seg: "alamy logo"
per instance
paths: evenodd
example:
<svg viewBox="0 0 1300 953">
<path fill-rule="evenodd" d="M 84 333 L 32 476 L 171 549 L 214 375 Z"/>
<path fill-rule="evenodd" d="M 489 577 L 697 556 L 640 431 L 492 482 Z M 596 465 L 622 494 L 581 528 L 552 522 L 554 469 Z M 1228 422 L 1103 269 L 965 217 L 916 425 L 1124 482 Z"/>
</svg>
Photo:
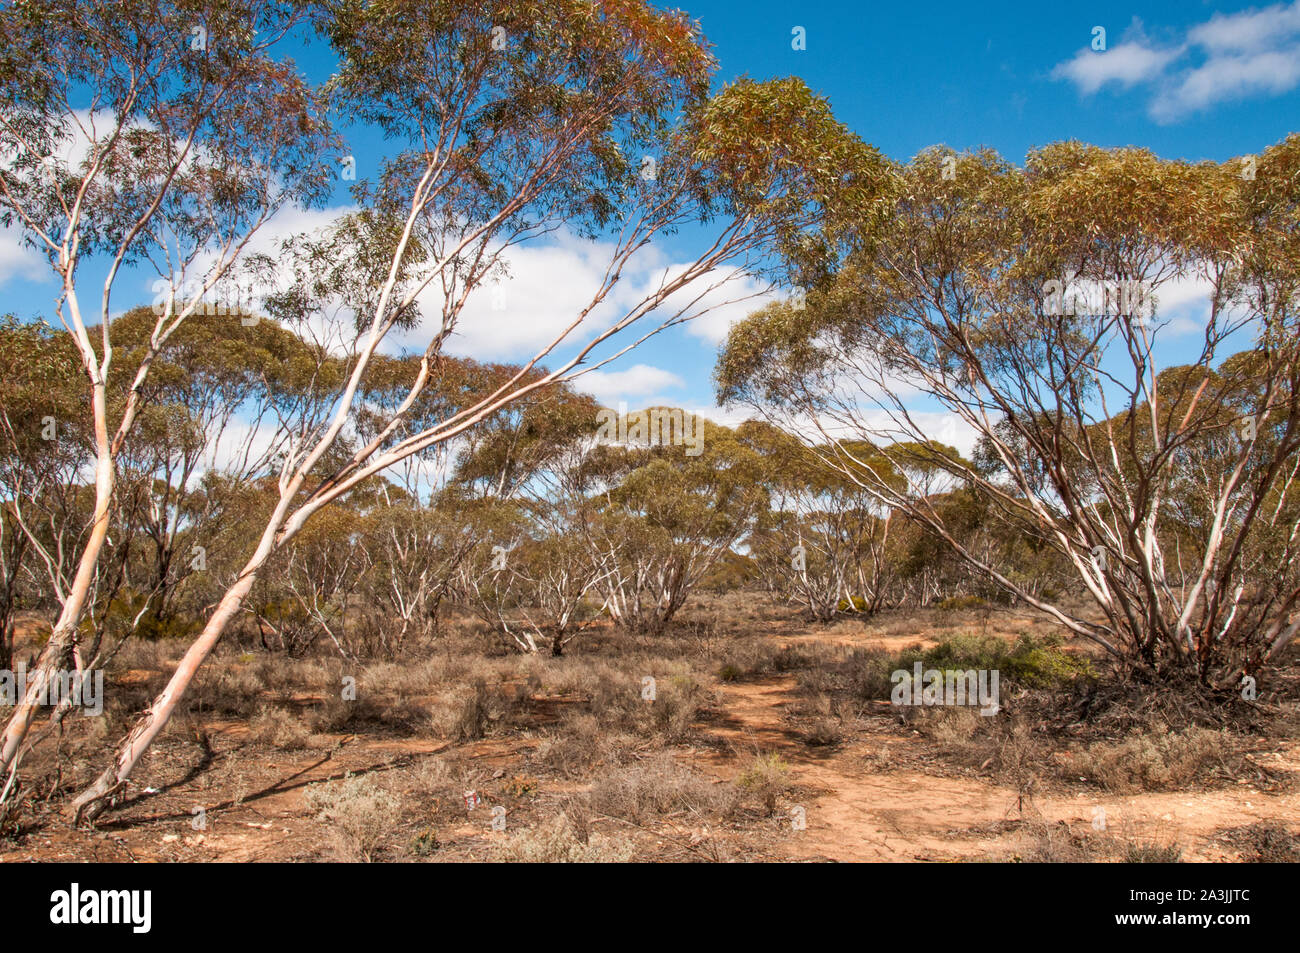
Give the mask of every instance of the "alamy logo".
<svg viewBox="0 0 1300 953">
<path fill-rule="evenodd" d="M 61 925 L 94 924 L 130 924 L 136 934 L 147 933 L 151 930 L 151 890 L 81 890 L 78 883 L 73 882 L 69 890 L 56 890 L 51 895 L 50 923 Z"/>
<path fill-rule="evenodd" d="M 50 678 L 39 685 L 38 704 L 54 706 L 67 702 L 74 707 L 82 708 L 87 716 L 97 716 L 103 713 L 103 670 L 98 670 L 82 672 L 59 670 L 52 674 Z M 26 663 L 19 663 L 16 671 L 0 670 L 0 705 L 13 706 L 27 696 L 29 681 L 36 682 L 35 678 L 29 680 Z"/>
<path fill-rule="evenodd" d="M 890 694 L 893 705 L 940 706 L 979 706 L 981 716 L 990 716 L 999 712 L 999 670 L 947 670 L 933 669 L 923 670 L 922 663 L 916 662 L 912 672 L 903 669 L 895 670 L 890 677 L 895 686 Z"/>
<path fill-rule="evenodd" d="M 1114 282 L 1095 282 L 1074 284 L 1074 276 L 1069 276 L 1064 280 L 1048 280 L 1042 287 L 1045 314 L 1051 316 L 1073 315 L 1102 317 L 1117 316 L 1127 317 L 1135 324 L 1145 324 L 1147 318 L 1153 315 L 1154 298 L 1150 283 L 1142 280 L 1125 280 Z"/>
</svg>

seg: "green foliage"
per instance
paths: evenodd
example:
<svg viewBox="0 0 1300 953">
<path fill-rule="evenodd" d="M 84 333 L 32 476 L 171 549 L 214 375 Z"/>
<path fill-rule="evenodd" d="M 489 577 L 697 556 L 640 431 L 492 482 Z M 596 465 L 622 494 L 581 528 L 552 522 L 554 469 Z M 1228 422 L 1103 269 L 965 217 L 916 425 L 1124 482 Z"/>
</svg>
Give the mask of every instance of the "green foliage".
<svg viewBox="0 0 1300 953">
<path fill-rule="evenodd" d="M 930 600 L 973 575 L 976 596 L 997 590 L 1039 609 L 1052 593 L 1051 614 L 1114 656 L 1166 674 L 1192 669 L 1204 684 L 1226 687 L 1275 660 L 1292 634 L 1288 610 L 1300 588 L 1300 559 L 1291 545 L 1300 509 L 1288 487 L 1300 447 L 1300 335 L 1296 254 L 1300 135 L 1266 149 L 1268 176 L 1242 177 L 1239 164 L 1162 160 L 1147 150 L 1061 142 L 1034 150 L 1018 168 L 986 148 L 959 155 L 937 147 L 888 168 L 887 184 L 870 213 L 857 211 L 851 251 L 809 288 L 805 305 L 773 302 L 732 328 L 715 372 L 720 402 L 752 406 L 794 436 L 809 431 L 808 419 L 860 442 L 890 436 L 876 451 L 910 479 L 902 488 L 873 466 L 851 471 L 877 502 L 920 529 L 904 572 Z M 1160 296 L 1175 282 L 1200 279 L 1214 284 L 1204 352 L 1189 366 L 1161 367 L 1157 338 L 1172 332 Z M 916 392 L 977 437 L 971 460 L 934 440 L 917 416 Z M 1159 583 L 1174 564 L 1198 568 L 1179 587 Z M 1095 612 L 1084 611 L 1066 596 L 1084 593 Z"/>
<path fill-rule="evenodd" d="M 1006 675 L 1013 680 L 1030 687 L 1055 688 L 1065 687 L 1079 679 L 1096 679 L 1098 675 L 1090 659 L 1084 656 L 1064 651 L 1061 647 L 1062 642 L 1059 636 L 1053 635 L 1040 640 L 1022 634 L 1004 661 Z"/>
<path fill-rule="evenodd" d="M 894 671 L 903 670 L 910 673 L 918 661 L 925 670 L 936 669 L 940 671 L 998 670 L 1001 683 L 1041 689 L 1065 689 L 1081 681 L 1099 677 L 1089 658 L 1065 650 L 1060 636 L 1036 637 L 1023 633 L 1013 644 L 998 636 L 966 634 L 948 637 L 928 649 L 917 646 L 893 654 L 880 651 L 858 651 L 850 659 L 854 691 L 862 697 L 876 699 L 888 698 L 893 687 L 891 676 Z"/>
</svg>

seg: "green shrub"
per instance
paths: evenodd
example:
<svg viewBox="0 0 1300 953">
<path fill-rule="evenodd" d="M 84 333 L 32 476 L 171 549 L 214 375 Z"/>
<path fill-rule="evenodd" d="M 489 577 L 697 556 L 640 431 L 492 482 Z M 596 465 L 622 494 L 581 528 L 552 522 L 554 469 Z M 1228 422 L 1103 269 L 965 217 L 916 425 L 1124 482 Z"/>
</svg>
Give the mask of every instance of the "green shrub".
<svg viewBox="0 0 1300 953">
<path fill-rule="evenodd" d="M 941 671 L 996 670 L 1000 672 L 1000 679 L 1032 688 L 1063 688 L 1080 678 L 1092 679 L 1097 676 L 1090 660 L 1065 651 L 1061 637 L 1054 635 L 1039 639 L 1024 633 L 1012 644 L 997 636 L 964 634 L 948 637 L 927 650 L 915 645 L 892 655 L 878 649 L 857 651 L 849 658 L 848 667 L 853 692 L 861 698 L 888 699 L 893 688 L 892 673 L 898 670 L 911 671 L 918 662 L 926 669 L 936 669 Z"/>
<path fill-rule="evenodd" d="M 843 613 L 854 612 L 865 612 L 869 611 L 869 604 L 866 599 L 860 596 L 854 596 L 849 599 L 842 599 L 838 602 L 837 607 L 838 611 Z"/>
<path fill-rule="evenodd" d="M 1011 652 L 1002 664 L 1005 676 L 1029 687 L 1053 688 L 1066 685 L 1079 678 L 1096 679 L 1096 673 L 1090 659 L 1070 653 L 1061 648 L 1062 640 L 1059 635 L 1052 635 L 1038 641 L 1026 634 L 1022 634 Z"/>
</svg>

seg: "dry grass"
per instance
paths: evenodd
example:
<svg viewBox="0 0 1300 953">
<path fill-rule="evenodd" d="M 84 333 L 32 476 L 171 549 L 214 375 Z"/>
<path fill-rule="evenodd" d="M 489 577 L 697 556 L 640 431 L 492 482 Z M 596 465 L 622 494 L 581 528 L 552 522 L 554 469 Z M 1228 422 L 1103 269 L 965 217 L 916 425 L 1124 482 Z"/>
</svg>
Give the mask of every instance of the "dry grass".
<svg viewBox="0 0 1300 953">
<path fill-rule="evenodd" d="M 623 863 L 632 859 L 635 852 L 635 843 L 625 838 L 587 833 L 576 829 L 567 817 L 562 815 L 551 819 L 536 828 L 513 833 L 493 852 L 493 861 L 513 863 Z"/>
<path fill-rule="evenodd" d="M 1076 753 L 1072 763 L 1079 776 L 1091 780 L 1106 790 L 1121 793 L 1163 790 L 1180 790 L 1207 779 L 1216 771 L 1232 773 L 1228 763 L 1235 741 L 1225 732 L 1193 727 L 1178 733 L 1143 733 L 1130 736 L 1120 741 L 1096 743 Z"/>
<path fill-rule="evenodd" d="M 263 706 L 250 722 L 250 737 L 253 741 L 283 750 L 297 750 L 307 747 L 312 734 L 307 725 L 289 711 L 275 706 Z"/>
<path fill-rule="evenodd" d="M 720 859 L 781 850 L 776 816 L 812 762 L 878 774 L 901 770 L 1011 788 L 1019 860 L 1072 861 L 1169 858 L 1179 838 L 1119 837 L 1042 822 L 1033 799 L 1097 789 L 1125 794 L 1183 790 L 1261 775 L 1244 757 L 1283 735 L 1281 724 L 1252 709 L 1247 718 L 1186 691 L 1162 698 L 1149 687 L 1072 682 L 1074 647 L 1016 636 L 1041 631 L 1016 619 L 1013 633 L 1007 619 L 970 610 L 891 611 L 821 627 L 805 627 L 790 609 L 748 594 L 709 596 L 660 637 L 633 636 L 603 624 L 582 635 L 562 658 L 515 654 L 481 626 L 460 622 L 398 661 L 343 662 L 323 641 L 308 658 L 292 659 L 250 645 L 224 644 L 157 743 L 144 783 L 185 793 L 173 810 L 189 811 L 189 801 L 266 808 L 254 795 L 309 767 L 317 778 L 385 766 L 385 772 L 314 784 L 305 791 L 317 837 L 286 859 L 314 859 L 327 847 L 339 858 L 593 862 L 635 859 Z M 33 843 L 30 832 L 54 824 L 65 797 L 102 770 L 110 747 L 164 683 L 182 648 L 170 643 L 128 644 L 109 668 L 105 717 L 70 721 L 66 734 L 27 760 L 28 788 L 0 822 L 15 842 Z M 986 718 L 970 707 L 890 708 L 891 672 L 921 657 L 959 668 L 1003 666 L 1002 713 Z M 1265 860 L 1293 857 L 1296 837 L 1286 827 L 1259 825 L 1223 835 L 1245 856 Z M 468 789 L 509 810 L 509 832 L 490 831 L 486 808 L 466 813 L 461 798 Z M 145 819 L 165 809 L 146 797 L 131 816 Z M 762 718 L 762 741 L 736 741 Z M 302 811 L 302 789 L 293 791 L 289 811 Z M 656 680 L 653 700 L 641 694 L 646 677 Z M 356 698 L 343 697 L 344 678 L 355 681 Z"/>
<path fill-rule="evenodd" d="M 773 815 L 776 811 L 779 799 L 793 787 L 790 777 L 789 765 L 777 754 L 756 757 L 737 777 L 736 784 L 747 795 L 757 801 L 768 816 Z"/>
<path fill-rule="evenodd" d="M 661 815 L 684 814 L 700 817 L 727 817 L 733 812 L 737 804 L 737 792 L 733 785 L 714 783 L 680 764 L 668 752 L 607 774 L 596 781 L 591 788 L 590 801 L 593 811 L 635 822 L 644 822 Z"/>
<path fill-rule="evenodd" d="M 351 777 L 344 780 L 309 787 L 305 796 L 307 805 L 318 812 L 318 818 L 330 826 L 339 858 L 345 860 L 370 862 L 396 829 L 402 805 L 400 799 L 370 778 Z"/>
</svg>

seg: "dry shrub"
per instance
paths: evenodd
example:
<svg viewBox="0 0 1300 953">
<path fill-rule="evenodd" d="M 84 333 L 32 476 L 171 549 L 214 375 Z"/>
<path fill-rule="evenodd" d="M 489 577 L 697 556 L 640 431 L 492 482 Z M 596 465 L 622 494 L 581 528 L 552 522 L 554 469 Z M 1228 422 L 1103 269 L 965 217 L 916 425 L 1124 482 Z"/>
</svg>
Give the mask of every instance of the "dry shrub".
<svg viewBox="0 0 1300 953">
<path fill-rule="evenodd" d="M 31 796 L 28 792 L 19 787 L 15 790 L 11 790 L 7 799 L 0 803 L 0 843 L 12 841 L 16 843 L 25 826 L 24 821 L 29 813 Z"/>
<path fill-rule="evenodd" d="M 655 815 L 665 815 L 684 811 L 699 814 L 729 815 L 736 807 L 737 793 L 733 785 L 713 783 L 680 764 L 665 751 L 653 758 L 608 774 L 596 782 L 590 793 L 590 804 L 596 812 L 637 822 Z"/>
<path fill-rule="evenodd" d="M 626 762 L 639 743 L 639 739 L 633 735 L 605 729 L 594 715 L 584 712 L 568 713 L 558 725 L 546 734 L 532 756 L 536 762 L 565 777 L 572 778 L 586 777 L 596 768 L 617 766 Z"/>
<path fill-rule="evenodd" d="M 1047 756 L 1043 736 L 1034 733 L 1032 720 L 1004 711 L 992 716 L 982 716 L 978 709 L 962 706 L 939 706 L 912 710 L 917 723 L 923 726 L 926 734 L 950 761 L 981 771 L 987 770 L 993 778 L 1012 787 L 1020 798 L 1019 807 L 1023 812 L 1026 802 L 1038 791 L 1041 770 Z"/>
<path fill-rule="evenodd" d="M 815 716 L 807 724 L 803 732 L 803 739 L 806 744 L 813 747 L 822 747 L 838 745 L 844 740 L 845 736 L 844 724 L 839 718 L 831 716 Z"/>
<path fill-rule="evenodd" d="M 642 676 L 618 672 L 599 671 L 591 692 L 591 712 L 607 730 L 640 734 L 655 733 L 663 743 L 676 743 L 688 737 L 699 710 L 707 698 L 707 692 L 693 674 L 679 666 L 679 671 L 655 676 L 655 699 L 642 699 Z"/>
<path fill-rule="evenodd" d="M 691 727 L 704 700 L 706 693 L 698 681 L 691 675 L 676 675 L 668 679 L 666 685 L 659 685 L 656 698 L 650 707 L 654 727 L 668 743 L 675 743 L 685 739 L 689 735 Z"/>
<path fill-rule="evenodd" d="M 838 700 L 828 693 L 817 693 L 798 706 L 797 712 L 801 719 L 801 726 L 804 744 L 815 747 L 838 745 L 843 741 L 847 732 L 846 723 L 853 719 L 853 711 L 847 700 Z"/>
<path fill-rule="evenodd" d="M 310 725 L 315 732 L 336 732 L 345 728 L 353 719 L 356 713 L 356 703 L 346 701 L 336 697 L 326 698 L 324 703 L 313 708 L 308 717 Z"/>
<path fill-rule="evenodd" d="M 854 649 L 840 666 L 852 695 L 865 700 L 888 699 L 894 686 L 891 676 L 893 671 L 900 667 L 899 655 L 891 654 L 880 647 Z M 909 651 L 920 653 L 919 645 Z"/>
<path fill-rule="evenodd" d="M 323 703 L 313 708 L 308 717 L 311 728 L 317 732 L 336 732 L 353 729 L 361 724 L 376 724 L 407 731 L 426 723 L 427 713 L 424 707 L 412 700 L 400 697 L 386 698 L 366 689 L 360 685 L 356 699 L 349 700 L 336 696 L 327 697 Z"/>
<path fill-rule="evenodd" d="M 987 719 L 982 719 L 977 710 L 961 706 L 939 706 L 932 708 L 921 708 L 915 712 L 917 720 L 925 729 L 931 740 L 946 752 L 956 755 L 962 761 L 982 760 L 992 753 L 990 735 L 985 731 Z"/>
<path fill-rule="evenodd" d="M 789 765 L 777 754 L 773 753 L 765 756 L 758 756 L 737 778 L 736 784 L 739 788 L 758 802 L 769 816 L 775 813 L 779 798 L 791 789 L 792 783 L 789 778 Z"/>
<path fill-rule="evenodd" d="M 631 860 L 636 847 L 629 839 L 588 833 L 584 838 L 564 814 L 551 819 L 539 827 L 510 834 L 496 849 L 494 859 L 499 862 L 522 863 L 622 863 Z"/>
<path fill-rule="evenodd" d="M 369 778 L 349 777 L 342 781 L 312 785 L 305 792 L 306 805 L 318 812 L 318 819 L 329 824 L 339 856 L 345 860 L 370 862 L 379 848 L 397 827 L 401 804 L 398 798 Z"/>
<path fill-rule="evenodd" d="M 298 750 L 308 746 L 311 733 L 307 726 L 291 712 L 278 706 L 262 706 L 250 723 L 250 737 L 254 742 L 285 750 Z"/>
<path fill-rule="evenodd" d="M 928 622 L 916 617 L 922 614 L 915 611 L 910 618 L 889 622 L 882 622 L 869 625 L 868 630 L 873 636 L 884 638 L 896 638 L 914 635 L 926 629 Z"/>
<path fill-rule="evenodd" d="M 534 777 L 524 774 L 514 774 L 503 785 L 505 793 L 511 797 L 518 799 L 532 799 L 538 796 L 540 789 L 540 782 Z"/>
<path fill-rule="evenodd" d="M 259 673 L 249 665 L 233 665 L 211 666 L 201 669 L 189 694 L 192 708 L 205 712 L 211 712 L 247 717 L 255 711 L 259 704 L 265 688 Z"/>
<path fill-rule="evenodd" d="M 785 645 L 770 639 L 762 640 L 750 639 L 736 641 L 726 647 L 718 673 L 720 678 L 730 681 L 794 672 L 815 672 L 819 666 L 830 663 L 841 654 L 837 648 L 812 644 Z"/>
<path fill-rule="evenodd" d="M 464 742 L 484 738 L 499 725 L 507 723 L 515 705 L 514 701 L 503 693 L 498 685 L 490 689 L 485 679 L 478 676 L 470 685 L 458 687 L 441 695 L 435 703 L 431 717 L 434 731 L 441 736 Z"/>
<path fill-rule="evenodd" d="M 1300 863 L 1300 838 L 1283 824 L 1276 822 L 1261 822 L 1228 832 L 1227 839 L 1242 850 L 1242 861 L 1261 863 Z"/>
<path fill-rule="evenodd" d="M 424 791 L 436 793 L 449 789 L 452 785 L 455 778 L 455 774 L 445 759 L 434 757 L 424 761 L 414 773 L 413 778 L 417 787 Z"/>
<path fill-rule="evenodd" d="M 1223 766 L 1224 752 L 1231 749 L 1231 737 L 1225 732 L 1192 727 L 1178 733 L 1138 733 L 1118 742 L 1098 742 L 1077 753 L 1073 760 L 1072 773 L 1088 778 L 1107 790 L 1124 793 L 1128 792 L 1183 788 L 1204 778 L 1214 769 Z"/>
<path fill-rule="evenodd" d="M 799 693 L 817 698 L 834 692 L 837 687 L 837 678 L 832 666 L 823 666 L 819 666 L 799 672 L 796 679 Z"/>
<path fill-rule="evenodd" d="M 1099 851 L 1086 836 L 1074 832 L 1066 821 L 1062 820 L 1052 823 L 1037 818 L 1023 827 L 1030 844 L 1023 853 L 1016 856 L 1017 860 L 1032 863 L 1083 863 L 1094 862 L 1099 859 Z"/>
<path fill-rule="evenodd" d="M 1136 840 L 1128 843 L 1121 859 L 1123 863 L 1176 863 L 1180 861 L 1184 849 L 1178 844 L 1173 842 L 1165 843 Z"/>
</svg>

